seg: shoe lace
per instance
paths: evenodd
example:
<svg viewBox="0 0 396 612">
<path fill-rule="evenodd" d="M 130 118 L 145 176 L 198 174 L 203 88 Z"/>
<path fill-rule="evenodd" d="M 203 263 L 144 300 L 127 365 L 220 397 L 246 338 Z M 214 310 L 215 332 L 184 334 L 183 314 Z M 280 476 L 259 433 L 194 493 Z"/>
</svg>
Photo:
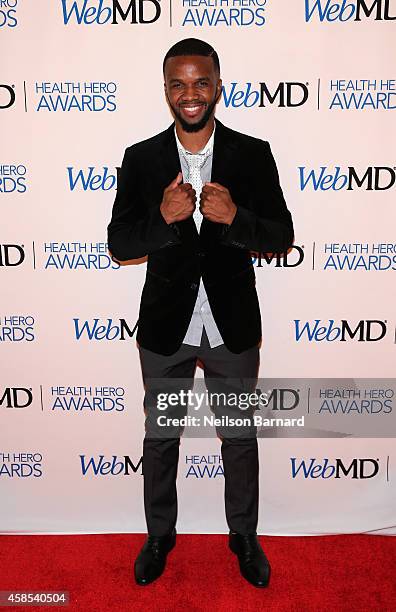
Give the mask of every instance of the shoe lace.
<svg viewBox="0 0 396 612">
<path fill-rule="evenodd" d="M 253 535 L 248 534 L 250 535 L 244 535 L 242 536 L 243 544 L 243 550 L 244 556 L 246 561 L 250 561 L 257 553 L 258 548 L 257 547 L 257 542 L 256 537 L 257 536 Z"/>
<path fill-rule="evenodd" d="M 149 534 L 147 544 L 148 546 L 151 550 L 154 556 L 158 558 L 160 555 L 160 538 L 156 536 L 150 536 Z"/>
</svg>

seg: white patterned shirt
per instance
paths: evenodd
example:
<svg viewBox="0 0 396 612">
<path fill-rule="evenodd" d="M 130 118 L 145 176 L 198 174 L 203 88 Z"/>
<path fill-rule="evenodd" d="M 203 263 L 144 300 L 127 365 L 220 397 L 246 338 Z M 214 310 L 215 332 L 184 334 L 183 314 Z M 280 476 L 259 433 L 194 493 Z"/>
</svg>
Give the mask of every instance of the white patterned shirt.
<svg viewBox="0 0 396 612">
<path fill-rule="evenodd" d="M 199 233 L 202 220 L 202 215 L 199 209 L 200 194 L 202 189 L 203 184 L 211 179 L 212 162 L 213 156 L 214 129 L 205 147 L 199 152 L 194 154 L 186 150 L 180 142 L 177 135 L 175 127 L 175 135 L 184 181 L 191 183 L 196 192 L 196 206 L 193 217 Z M 200 346 L 203 328 L 204 326 L 211 348 L 219 346 L 224 343 L 213 316 L 205 289 L 201 278 L 197 297 L 191 320 L 186 334 L 183 343 L 195 346 Z"/>
</svg>

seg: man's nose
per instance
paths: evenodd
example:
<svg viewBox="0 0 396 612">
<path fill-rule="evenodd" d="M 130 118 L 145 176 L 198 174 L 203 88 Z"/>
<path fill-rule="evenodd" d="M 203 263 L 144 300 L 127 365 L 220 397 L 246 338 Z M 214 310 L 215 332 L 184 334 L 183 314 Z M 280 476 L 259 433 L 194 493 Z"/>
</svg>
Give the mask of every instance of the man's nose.
<svg viewBox="0 0 396 612">
<path fill-rule="evenodd" d="M 183 99 L 188 100 L 195 99 L 200 96 L 198 96 L 197 90 L 196 86 L 192 84 L 193 85 L 187 85 L 184 90 L 183 93 Z"/>
</svg>

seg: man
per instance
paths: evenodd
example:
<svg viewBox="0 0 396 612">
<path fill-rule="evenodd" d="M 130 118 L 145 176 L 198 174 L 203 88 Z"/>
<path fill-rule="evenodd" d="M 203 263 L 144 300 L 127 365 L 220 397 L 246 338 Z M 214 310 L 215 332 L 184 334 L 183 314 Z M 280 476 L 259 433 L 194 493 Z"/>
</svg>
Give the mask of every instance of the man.
<svg viewBox="0 0 396 612">
<path fill-rule="evenodd" d="M 223 382 L 235 377 L 248 381 L 257 379 L 261 320 L 250 251 L 267 252 L 286 252 L 293 242 L 293 221 L 284 200 L 275 163 L 268 143 L 225 127 L 214 115 L 222 87 L 218 55 L 209 44 L 190 37 L 177 43 L 165 55 L 163 66 L 165 95 L 175 121 L 167 130 L 127 148 L 123 161 L 108 234 L 109 251 L 120 261 L 148 256 L 146 278 L 141 298 L 137 338 L 145 387 L 146 433 L 143 445 L 144 498 L 148 537 L 135 563 L 135 580 L 140 585 L 149 584 L 163 573 L 168 552 L 175 546 L 177 506 L 176 480 L 181 428 L 171 427 L 159 433 L 155 400 L 157 390 L 152 380 L 169 381 L 170 388 L 191 389 L 197 360 L 203 364 L 205 380 Z M 264 587 L 269 583 L 270 565 L 257 539 L 258 495 L 258 451 L 256 435 L 229 435 L 223 429 L 221 448 L 225 480 L 225 507 L 229 530 L 229 546 L 238 557 L 241 573 L 253 586 Z"/>
</svg>

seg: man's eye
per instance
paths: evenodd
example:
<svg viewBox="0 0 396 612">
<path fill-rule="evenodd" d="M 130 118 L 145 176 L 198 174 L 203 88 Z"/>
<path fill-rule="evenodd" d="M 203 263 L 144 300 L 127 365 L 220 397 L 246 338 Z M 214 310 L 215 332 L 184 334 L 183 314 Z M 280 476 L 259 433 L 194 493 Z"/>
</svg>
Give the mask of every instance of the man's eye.
<svg viewBox="0 0 396 612">
<path fill-rule="evenodd" d="M 208 85 L 209 84 L 205 81 L 200 81 L 199 84 L 200 86 L 204 86 L 204 87 Z"/>
<path fill-rule="evenodd" d="M 176 83 L 171 86 L 174 88 L 180 87 L 180 83 Z"/>
</svg>

